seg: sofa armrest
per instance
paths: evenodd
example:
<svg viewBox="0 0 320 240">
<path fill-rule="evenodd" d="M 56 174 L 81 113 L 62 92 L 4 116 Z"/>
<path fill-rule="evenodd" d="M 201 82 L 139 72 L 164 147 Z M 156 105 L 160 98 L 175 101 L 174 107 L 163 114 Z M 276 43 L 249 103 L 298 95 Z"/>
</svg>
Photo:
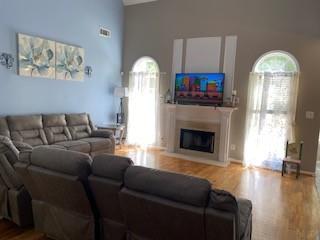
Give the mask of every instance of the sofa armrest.
<svg viewBox="0 0 320 240">
<path fill-rule="evenodd" d="M 15 188 L 17 189 L 21 187 L 23 185 L 15 170 L 7 158 L 4 154 L 0 154 L 0 177 L 9 189 Z"/>
<path fill-rule="evenodd" d="M 30 163 L 30 159 L 33 148 L 32 146 L 28 144 L 23 142 L 13 141 L 13 143 L 15 146 L 19 151 L 19 161 L 27 163 Z"/>
<path fill-rule="evenodd" d="M 19 155 L 19 151 L 15 146 L 11 140 L 7 137 L 0 135 L 0 153 L 5 154 L 12 165 L 13 164 L 18 160 Z"/>
<path fill-rule="evenodd" d="M 224 222 L 226 223 L 218 226 L 216 230 L 219 234 L 225 232 L 224 225 L 228 230 L 226 234 L 231 234 L 232 232 L 233 237 L 229 238 L 222 236 L 218 237 L 218 239 L 235 239 L 240 240 L 240 231 L 239 227 L 240 223 L 240 215 L 238 203 L 237 199 L 230 193 L 226 191 L 217 189 L 212 189 L 209 196 L 209 200 L 208 205 L 207 212 L 211 213 L 211 215 L 206 215 L 206 221 L 210 221 L 212 225 L 214 221 Z M 221 217 L 221 221 L 217 220 Z M 230 237 L 232 235 L 227 235 Z M 212 232 L 213 230 L 208 231 Z"/>
<path fill-rule="evenodd" d="M 13 143 L 18 150 L 21 151 L 32 151 L 33 147 L 32 146 L 28 144 L 23 142 L 13 141 Z"/>
<path fill-rule="evenodd" d="M 205 222 L 206 230 L 205 228 L 207 239 L 221 239 L 236 240 L 240 240 L 240 237 L 238 232 L 237 223 L 237 217 L 235 214 L 228 212 L 214 209 L 210 208 L 206 208 L 205 213 Z"/>
<path fill-rule="evenodd" d="M 114 138 L 114 133 L 112 131 L 104 129 L 101 129 L 97 130 L 93 130 L 91 134 L 91 137 L 95 137 L 110 138 Z"/>
</svg>

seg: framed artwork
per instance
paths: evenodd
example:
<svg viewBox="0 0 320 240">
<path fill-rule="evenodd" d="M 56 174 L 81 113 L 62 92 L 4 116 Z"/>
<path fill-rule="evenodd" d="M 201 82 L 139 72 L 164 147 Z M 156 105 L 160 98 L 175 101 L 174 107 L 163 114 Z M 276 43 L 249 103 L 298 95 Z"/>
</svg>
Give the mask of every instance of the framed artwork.
<svg viewBox="0 0 320 240">
<path fill-rule="evenodd" d="M 56 45 L 56 79 L 63 80 L 67 80 L 82 81 L 84 78 L 84 49 L 79 47 L 72 46 L 57 42 Z"/>
<path fill-rule="evenodd" d="M 30 36 L 18 33 L 18 74 L 22 76 L 34 77 L 51 78 L 55 78 L 55 42 L 45 39 L 37 37 Z"/>
</svg>

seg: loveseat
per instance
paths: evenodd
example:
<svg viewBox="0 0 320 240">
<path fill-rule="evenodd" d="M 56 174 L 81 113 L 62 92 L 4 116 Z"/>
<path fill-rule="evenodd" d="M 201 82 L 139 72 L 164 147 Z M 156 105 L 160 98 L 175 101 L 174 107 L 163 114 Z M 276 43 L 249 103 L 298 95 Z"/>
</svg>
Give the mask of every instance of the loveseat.
<svg viewBox="0 0 320 240">
<path fill-rule="evenodd" d="M 78 114 L 43 114 L 19 116 L 12 116 L 0 117 L 0 216 L 11 220 L 20 226 L 25 226 L 31 224 L 33 220 L 31 206 L 31 199 L 29 194 L 24 185 L 24 181 L 18 176 L 13 166 L 15 163 L 28 161 L 31 153 L 34 149 L 40 146 L 46 146 L 50 148 L 56 148 L 84 153 L 92 157 L 104 153 L 109 153 L 113 154 L 115 149 L 115 140 L 112 132 L 105 130 L 97 130 L 90 118 L 89 114 L 83 113 Z"/>
<path fill-rule="evenodd" d="M 212 188 L 211 184 L 207 180 L 175 173 L 161 171 L 133 165 L 130 159 L 112 155 L 99 155 L 92 158 L 88 155 L 56 148 L 40 147 L 32 151 L 29 162 L 15 164 L 17 169 L 31 194 L 36 229 L 57 240 L 89 239 L 120 240 L 175 240 L 179 239 L 188 240 L 209 240 L 213 239 L 234 240 L 250 240 L 252 229 L 252 205 L 250 201 L 245 199 L 237 199 L 230 193 Z"/>
</svg>

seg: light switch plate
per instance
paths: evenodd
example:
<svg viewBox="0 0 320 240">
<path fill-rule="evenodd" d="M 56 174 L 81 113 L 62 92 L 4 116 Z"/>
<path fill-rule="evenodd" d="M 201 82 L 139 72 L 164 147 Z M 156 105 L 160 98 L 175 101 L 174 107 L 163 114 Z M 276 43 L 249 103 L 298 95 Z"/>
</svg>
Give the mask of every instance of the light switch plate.
<svg viewBox="0 0 320 240">
<path fill-rule="evenodd" d="M 314 112 L 310 111 L 306 111 L 306 119 L 312 120 L 313 118 L 314 120 Z"/>
</svg>

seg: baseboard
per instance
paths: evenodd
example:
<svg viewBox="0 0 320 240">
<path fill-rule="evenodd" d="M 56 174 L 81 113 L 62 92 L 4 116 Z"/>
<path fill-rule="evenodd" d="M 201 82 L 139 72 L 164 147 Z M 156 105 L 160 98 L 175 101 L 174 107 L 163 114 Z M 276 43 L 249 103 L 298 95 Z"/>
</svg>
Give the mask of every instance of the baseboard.
<svg viewBox="0 0 320 240">
<path fill-rule="evenodd" d="M 202 158 L 200 157 L 192 156 L 176 153 L 170 153 L 166 151 L 165 151 L 160 154 L 162 155 L 172 157 L 184 160 L 192 161 L 193 162 L 202 163 L 215 166 L 223 167 L 227 167 L 229 164 L 230 163 L 226 163 L 213 160 L 209 159 Z"/>
<path fill-rule="evenodd" d="M 300 172 L 305 175 L 311 176 L 315 177 L 315 172 L 305 171 L 301 170 Z"/>
<path fill-rule="evenodd" d="M 242 166 L 243 162 L 244 161 L 236 159 L 232 158 L 229 158 L 229 161 L 233 163 L 240 164 L 241 164 Z"/>
<path fill-rule="evenodd" d="M 301 174 L 315 177 L 315 172 L 313 172 L 301 170 L 301 172 L 300 170 Z M 243 164 L 243 161 L 238 159 L 230 158 L 229 157 L 229 161 L 233 163 L 239 164 Z M 268 170 L 271 170 L 267 168 L 265 168 Z M 279 172 L 281 172 L 280 169 Z"/>
</svg>

